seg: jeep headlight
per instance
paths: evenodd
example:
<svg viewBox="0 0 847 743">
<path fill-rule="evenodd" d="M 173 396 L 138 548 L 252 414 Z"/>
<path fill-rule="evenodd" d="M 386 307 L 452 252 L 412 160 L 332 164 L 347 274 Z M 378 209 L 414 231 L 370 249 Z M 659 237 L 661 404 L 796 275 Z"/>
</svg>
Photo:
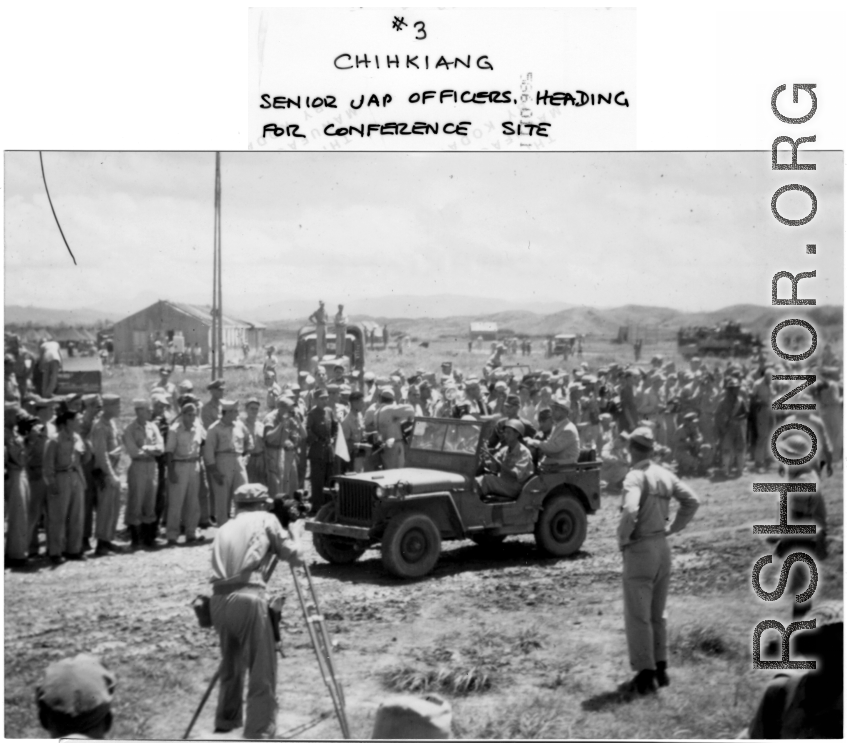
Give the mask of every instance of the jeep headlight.
<svg viewBox="0 0 847 743">
<path fill-rule="evenodd" d="M 381 486 L 377 486 L 375 490 L 375 493 L 376 497 L 382 499 L 385 495 L 385 491 Z"/>
</svg>

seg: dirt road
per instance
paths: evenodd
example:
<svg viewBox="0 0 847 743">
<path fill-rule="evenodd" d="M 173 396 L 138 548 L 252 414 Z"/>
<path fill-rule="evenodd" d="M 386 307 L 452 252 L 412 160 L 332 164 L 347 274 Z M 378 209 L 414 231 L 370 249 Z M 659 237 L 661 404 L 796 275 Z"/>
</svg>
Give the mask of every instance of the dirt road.
<svg viewBox="0 0 847 743">
<path fill-rule="evenodd" d="M 378 551 L 370 549 L 354 566 L 338 567 L 326 564 L 309 548 L 313 574 L 330 630 L 354 736 L 369 737 L 376 707 L 393 689 L 437 689 L 452 701 L 457 736 L 472 737 L 720 737 L 734 735 L 748 722 L 768 673 L 751 671 L 750 636 L 758 620 L 788 617 L 786 608 L 764 605 L 750 590 L 750 567 L 766 551 L 748 524 L 776 522 L 777 496 L 753 494 L 750 476 L 726 482 L 691 481 L 703 504 L 688 532 L 673 538 L 674 568 L 669 605 L 672 685 L 653 699 L 624 703 L 612 690 L 629 675 L 621 611 L 620 558 L 614 542 L 618 497 L 606 496 L 600 513 L 590 518 L 585 549 L 570 559 L 542 559 L 529 537 L 515 538 L 491 554 L 469 542 L 448 543 L 433 574 L 420 582 L 399 582 L 384 573 Z M 118 675 L 115 738 L 172 738 L 181 736 L 220 658 L 213 632 L 198 628 L 190 603 L 197 594 L 208 592 L 209 545 L 96 558 L 52 568 L 45 560 L 22 572 L 5 571 L 5 736 L 40 737 L 32 688 L 48 662 L 82 651 L 97 652 Z M 280 734 L 331 710 L 287 571 L 281 566 L 271 585 L 289 596 L 283 614 L 285 659 L 280 662 Z M 820 567 L 820 596 L 842 596 L 842 475 L 826 481 L 831 554 Z M 297 737 L 324 738 L 341 735 L 332 715 Z M 209 737 L 213 726 L 214 694 L 195 728 L 195 736 Z"/>
</svg>

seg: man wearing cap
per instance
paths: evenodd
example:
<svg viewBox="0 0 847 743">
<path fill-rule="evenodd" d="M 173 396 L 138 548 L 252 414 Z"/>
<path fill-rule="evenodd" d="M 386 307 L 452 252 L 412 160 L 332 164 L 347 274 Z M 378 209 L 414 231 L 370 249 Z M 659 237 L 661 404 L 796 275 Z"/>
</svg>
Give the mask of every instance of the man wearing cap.
<svg viewBox="0 0 847 743">
<path fill-rule="evenodd" d="M 157 484 L 155 500 L 155 529 L 151 529 L 155 535 L 158 531 L 158 527 L 160 523 L 164 524 L 166 520 L 168 507 L 167 506 L 168 486 L 167 475 L 167 459 L 164 451 L 155 458 L 157 469 Z M 152 408 L 151 421 L 158 429 L 163 442 L 166 444 L 171 423 L 167 412 L 172 400 L 163 394 L 154 394 L 152 400 Z M 177 401 L 184 396 L 178 391 Z"/>
<path fill-rule="evenodd" d="M 97 485 L 94 475 L 95 461 L 91 439 L 92 429 L 99 418 L 103 408 L 103 400 L 99 394 L 91 394 L 83 397 L 83 412 L 79 427 L 79 433 L 83 440 L 88 454 L 83 461 L 83 473 L 86 485 L 84 502 L 83 551 L 86 552 L 93 549 L 90 542 L 94 528 L 94 514 L 97 492 Z"/>
<path fill-rule="evenodd" d="M 525 436 L 531 438 L 535 436 L 536 430 L 532 423 L 519 415 L 520 403 L 520 399 L 517 395 L 511 394 L 506 396 L 503 407 L 503 415 L 496 422 L 488 441 L 488 447 L 491 451 L 495 451 L 505 443 L 504 430 L 510 420 L 516 420 L 520 421 L 523 427 L 523 432 L 521 438 Z"/>
<path fill-rule="evenodd" d="M 650 460 L 655 443 L 652 430 L 644 425 L 627 434 L 632 467 L 624 481 L 620 521 L 617 530 L 619 547 L 623 555 L 623 584 L 625 628 L 631 665 L 637 675 L 621 690 L 642 694 L 655 692 L 657 686 L 667 686 L 667 634 L 664 614 L 670 577 L 671 556 L 666 537 L 680 531 L 690 522 L 699 506 L 698 497 L 677 476 Z M 670 498 L 680 503 L 673 523 L 668 528 Z"/>
<path fill-rule="evenodd" d="M 229 519 L 230 507 L 233 494 L 239 487 L 247 482 L 246 469 L 242 458 L 253 448 L 252 436 L 242 421 L 238 419 L 238 402 L 229 400 L 221 400 L 221 418 L 212 424 L 208 430 L 204 446 L 204 459 L 209 477 L 213 498 L 213 509 L 218 528 Z"/>
<path fill-rule="evenodd" d="M 57 435 L 48 441 L 44 454 L 43 465 L 43 476 L 48 496 L 47 519 L 47 540 L 48 554 L 53 564 L 59 564 L 65 559 L 83 560 L 83 538 L 85 485 L 82 468 L 82 461 L 89 456 L 82 438 L 78 433 L 79 421 L 76 413 L 68 411 L 58 414 L 56 421 Z"/>
<path fill-rule="evenodd" d="M 679 432 L 676 450 L 677 464 L 678 462 L 677 473 L 680 477 L 687 476 L 704 476 L 711 458 L 712 447 L 704 442 L 704 438 L 699 428 L 699 419 L 696 413 L 690 412 L 683 415 L 683 425 Z"/>
<path fill-rule="evenodd" d="M 626 431 L 631 431 L 637 426 L 638 414 L 635 384 L 635 372 L 628 368 L 624 373 L 624 380 L 620 390 L 620 415 L 618 421 L 619 430 Z"/>
<path fill-rule="evenodd" d="M 265 387 L 270 387 L 274 382 L 276 378 L 276 369 L 278 361 L 275 355 L 275 347 L 271 345 L 267 347 L 266 357 L 263 363 L 263 374 Z"/>
<path fill-rule="evenodd" d="M 30 535 L 29 521 L 30 502 L 30 490 L 26 467 L 26 452 L 24 439 L 17 430 L 19 416 L 26 417 L 16 403 L 6 401 L 4 413 L 4 467 L 6 475 L 4 482 L 5 511 L 8 522 L 6 538 L 6 567 L 22 567 L 27 564 Z"/>
<path fill-rule="evenodd" d="M 276 691 L 277 657 L 267 598 L 267 584 L 278 558 L 294 566 L 303 565 L 301 546 L 281 528 L 280 521 L 266 510 L 272 500 L 262 484 L 248 484 L 237 488 L 234 494 L 236 509 L 235 517 L 219 529 L 212 548 L 213 594 L 211 601 L 212 621 L 219 635 L 222 655 L 220 670 L 220 689 L 215 719 L 215 732 L 229 732 L 244 725 L 243 737 L 249 739 L 268 739 L 274 737 L 277 708 Z M 246 718 L 243 713 L 244 672 L 249 673 Z"/>
<path fill-rule="evenodd" d="M 514 499 L 520 495 L 523 485 L 533 475 L 533 465 L 531 452 L 520 442 L 525 432 L 523 423 L 516 419 L 509 419 L 504 422 L 501 430 L 502 444 L 494 454 L 490 449 L 484 449 L 484 463 L 492 473 L 479 476 L 477 480 L 481 496 L 492 494 Z"/>
<path fill-rule="evenodd" d="M 43 680 L 36 686 L 36 698 L 40 723 L 52 738 L 80 738 L 103 739 L 112 727 L 111 703 L 116 684 L 114 675 L 102 665 L 97 657 L 87 654 L 80 654 L 74 657 L 52 663 L 47 667 Z"/>
<path fill-rule="evenodd" d="M 123 437 L 124 445 L 131 460 L 127 475 L 128 493 L 125 520 L 130 533 L 132 546 L 155 546 L 156 515 L 155 510 L 158 479 L 158 469 L 156 458 L 164 453 L 164 442 L 158 427 L 151 420 L 151 405 L 145 397 L 132 400 L 136 418 L 126 426 Z"/>
<path fill-rule="evenodd" d="M 47 494 L 43 471 L 43 457 L 49 439 L 57 434 L 53 418 L 53 401 L 35 396 L 32 402 L 35 414 L 41 424 L 32 426 L 25 437 L 27 475 L 30 488 L 30 503 L 28 522 L 30 534 L 28 555 L 33 558 L 39 554 L 38 529 L 42 516 L 46 518 Z"/>
<path fill-rule="evenodd" d="M 383 388 L 380 393 L 380 403 L 365 414 L 364 423 L 366 431 L 375 431 L 383 444 L 377 458 L 383 469 L 401 468 L 405 466 L 405 447 L 403 437 L 402 423 L 414 417 L 414 408 L 407 404 L 397 404 L 394 391 L 390 388 Z"/>
<path fill-rule="evenodd" d="M 551 408 L 553 424 L 550 434 L 546 440 L 532 439 L 525 442 L 529 447 L 537 449 L 541 454 L 539 465 L 539 472 L 553 471 L 562 466 L 576 463 L 579 457 L 580 445 L 579 433 L 575 425 L 569 420 L 570 410 L 568 401 L 560 395 L 551 399 Z"/>
<path fill-rule="evenodd" d="M 291 495 L 299 486 L 297 464 L 298 446 L 303 435 L 303 427 L 294 411 L 295 403 L 294 398 L 284 395 L 278 399 L 276 409 L 265 418 L 263 431 L 269 492 L 270 496 L 274 498 Z"/>
<path fill-rule="evenodd" d="M 169 380 L 173 369 L 166 366 L 161 366 L 158 371 L 159 375 L 159 381 L 154 385 L 154 389 L 159 388 L 161 392 L 168 398 L 168 404 L 177 409 L 178 400 L 179 394 L 176 386 Z"/>
<path fill-rule="evenodd" d="M 490 415 L 491 410 L 487 402 L 482 398 L 479 379 L 475 377 L 469 377 L 465 383 L 465 396 L 463 401 L 469 405 L 469 414 L 477 418 Z"/>
<path fill-rule="evenodd" d="M 265 458 L 266 460 L 264 441 L 264 423 L 258 419 L 260 401 L 255 397 L 251 397 L 246 404 L 246 416 L 243 423 L 251 435 L 253 444 L 250 451 L 246 469 L 248 482 L 255 483 L 268 484 Z"/>
<path fill-rule="evenodd" d="M 324 488 L 327 481 L 333 474 L 334 454 L 334 441 L 339 426 L 334 411 L 329 405 L 329 396 L 325 388 L 315 391 L 314 399 L 315 405 L 309 412 L 306 418 L 306 444 L 308 448 L 308 458 L 310 471 L 311 493 L 311 501 L 314 509 L 317 510 L 325 504 Z"/>
<path fill-rule="evenodd" d="M 363 446 L 364 442 L 364 426 L 363 413 L 365 406 L 363 393 L 359 391 L 353 391 L 350 395 L 350 410 L 341 422 L 341 432 L 345 439 L 347 449 L 350 459 L 343 471 L 361 472 L 366 470 L 366 466 L 369 450 Z"/>
<path fill-rule="evenodd" d="M 103 409 L 99 419 L 94 423 L 91 433 L 91 443 L 94 460 L 93 476 L 97 486 L 97 509 L 94 533 L 97 540 L 96 554 L 101 556 L 109 553 L 122 551 L 114 543 L 120 507 L 120 482 L 118 476 L 121 451 L 121 440 L 116 421 L 120 414 L 120 398 L 113 394 L 105 394 L 103 398 Z"/>
<path fill-rule="evenodd" d="M 210 399 L 200 407 L 200 422 L 205 435 L 209 429 L 221 416 L 221 403 L 225 390 L 225 383 L 224 379 L 217 379 L 206 386 L 210 394 Z M 198 497 L 200 506 L 200 528 L 209 528 L 213 510 L 211 478 L 206 470 L 205 464 L 201 461 L 201 477 L 200 488 Z"/>
<path fill-rule="evenodd" d="M 719 402 L 715 412 L 715 425 L 718 441 L 720 462 L 724 476 L 728 478 L 733 470 L 739 476 L 743 473 L 746 454 L 746 423 L 748 416 L 748 405 L 739 394 L 740 384 L 739 380 L 733 376 L 728 376 L 725 383 L 725 391 Z"/>
<path fill-rule="evenodd" d="M 168 546 L 177 545 L 181 524 L 185 524 L 186 544 L 202 542 L 203 538 L 197 534 L 200 517 L 199 492 L 202 473 L 201 468 L 202 447 L 205 435 L 202 425 L 197 420 L 197 405 L 188 401 L 182 406 L 179 418 L 168 431 L 165 448 L 169 483 L 166 535 Z"/>
<path fill-rule="evenodd" d="M 326 353 L 326 333 L 327 315 L 323 300 L 320 300 L 318 309 L 309 316 L 308 321 L 314 324 L 316 329 L 316 356 L 319 361 L 323 358 Z"/>
</svg>

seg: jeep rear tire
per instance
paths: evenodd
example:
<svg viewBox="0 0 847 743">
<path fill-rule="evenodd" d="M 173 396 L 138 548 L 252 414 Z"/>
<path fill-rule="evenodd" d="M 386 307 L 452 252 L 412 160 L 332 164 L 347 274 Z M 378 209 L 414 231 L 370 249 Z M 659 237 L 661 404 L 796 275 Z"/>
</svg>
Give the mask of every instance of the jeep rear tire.
<svg viewBox="0 0 847 743">
<path fill-rule="evenodd" d="M 419 578 L 429 573 L 435 565 L 440 555 L 441 543 L 440 533 L 434 522 L 428 516 L 421 514 L 409 514 L 391 519 L 382 540 L 382 558 L 385 568 L 395 576 L 403 578 Z"/>
<path fill-rule="evenodd" d="M 578 551 L 585 539 L 587 530 L 587 515 L 581 503 L 573 496 L 561 494 L 553 496 L 546 501 L 535 526 L 535 540 L 540 549 L 550 555 L 558 557 L 568 556 Z"/>
<path fill-rule="evenodd" d="M 368 544 L 362 541 L 313 532 L 313 545 L 320 556 L 325 560 L 333 564 L 349 564 L 355 561 L 366 551 Z M 335 503 L 327 503 L 319 509 L 315 518 L 316 522 L 331 523 L 336 523 Z"/>
</svg>

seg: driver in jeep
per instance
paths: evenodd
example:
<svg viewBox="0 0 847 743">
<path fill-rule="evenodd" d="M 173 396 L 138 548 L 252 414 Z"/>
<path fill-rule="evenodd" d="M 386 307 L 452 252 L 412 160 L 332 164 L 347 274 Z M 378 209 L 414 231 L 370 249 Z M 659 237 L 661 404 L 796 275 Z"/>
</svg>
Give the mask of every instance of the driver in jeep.
<svg viewBox="0 0 847 743">
<path fill-rule="evenodd" d="M 533 474 L 533 464 L 531 452 L 521 443 L 524 432 L 524 425 L 518 420 L 512 419 L 503 424 L 502 435 L 503 445 L 493 454 L 489 448 L 483 449 L 483 463 L 494 474 L 485 474 L 476 478 L 482 496 L 491 494 L 503 496 L 514 499 L 520 495 L 523 485 Z"/>
</svg>

